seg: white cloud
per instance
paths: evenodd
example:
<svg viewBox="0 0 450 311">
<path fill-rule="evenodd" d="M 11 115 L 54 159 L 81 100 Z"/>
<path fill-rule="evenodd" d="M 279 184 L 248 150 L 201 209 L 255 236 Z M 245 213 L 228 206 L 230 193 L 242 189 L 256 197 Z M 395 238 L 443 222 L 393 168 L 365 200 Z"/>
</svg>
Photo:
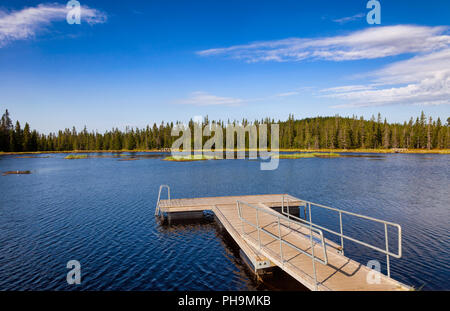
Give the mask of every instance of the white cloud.
<svg viewBox="0 0 450 311">
<path fill-rule="evenodd" d="M 57 4 L 41 4 L 35 7 L 23 8 L 25 9 L 10 12 L 0 10 L 0 47 L 3 46 L 12 41 L 33 38 L 38 32 L 46 29 L 52 22 L 61 21 L 65 21 L 68 11 L 65 5 Z M 85 22 L 91 25 L 106 22 L 107 17 L 104 12 L 85 6 L 81 6 L 81 23 Z"/>
<path fill-rule="evenodd" d="M 182 104 L 192 105 L 199 106 L 215 106 L 219 105 L 226 106 L 239 106 L 243 104 L 268 101 L 280 100 L 284 98 L 297 95 L 301 93 L 298 91 L 292 91 L 269 95 L 261 97 L 255 97 L 243 99 L 239 98 L 229 97 L 223 97 L 210 94 L 206 92 L 199 91 L 195 92 L 193 91 L 187 99 L 179 100 L 175 103 Z M 310 87 L 302 87 L 301 89 L 310 89 Z"/>
<path fill-rule="evenodd" d="M 381 69 L 364 75 L 370 82 L 366 84 L 346 85 L 329 88 L 321 91 L 321 96 L 343 100 L 344 104 L 335 107 L 353 107 L 400 104 L 427 105 L 435 105 L 450 104 L 450 39 L 448 27 L 440 26 L 436 27 L 405 25 L 373 27 L 339 36 L 319 38 L 292 38 L 281 40 L 259 42 L 222 48 L 205 50 L 197 53 L 203 56 L 222 55 L 251 62 L 274 61 L 280 62 L 287 61 L 300 61 L 308 59 L 317 60 L 343 61 L 363 59 L 372 59 L 405 54 L 411 54 L 415 56 L 407 60 L 395 62 Z M 292 95 L 287 93 L 276 96 Z"/>
<path fill-rule="evenodd" d="M 363 13 L 359 13 L 354 15 L 353 16 L 340 18 L 338 19 L 334 19 L 333 21 L 341 24 L 352 21 L 357 20 L 365 16 L 365 14 Z"/>
<path fill-rule="evenodd" d="M 407 60 L 396 62 L 370 74 L 373 83 L 368 85 L 352 86 L 343 86 L 322 90 L 327 94 L 323 96 L 344 100 L 346 103 L 334 107 L 359 107 L 398 104 L 431 105 L 435 105 L 450 104 L 450 48 L 448 48 L 428 54 L 419 55 Z"/>
<path fill-rule="evenodd" d="M 450 38 L 448 34 L 448 27 L 439 26 L 435 27 L 408 25 L 398 25 L 396 26 L 372 27 L 341 36 L 318 38 L 291 38 L 279 40 L 259 42 L 222 48 L 210 49 L 197 52 L 200 56 L 222 55 L 251 62 L 274 61 L 278 62 L 289 61 L 301 61 L 307 59 L 317 59 L 337 61 L 380 58 L 408 53 L 417 53 L 430 52 L 450 46 Z"/>
<path fill-rule="evenodd" d="M 184 104 L 200 106 L 215 106 L 219 105 L 228 106 L 238 106 L 244 102 L 243 99 L 228 97 L 222 97 L 206 93 L 206 92 L 197 91 L 192 93 L 189 98 L 179 101 L 179 103 Z"/>
<path fill-rule="evenodd" d="M 275 95 L 278 97 L 285 97 L 297 95 L 300 93 L 296 91 L 291 91 L 293 92 L 288 92 L 282 93 Z"/>
<path fill-rule="evenodd" d="M 346 92 L 355 91 L 368 90 L 373 88 L 373 86 L 371 85 L 346 85 L 348 86 L 344 86 L 329 88 L 321 90 L 323 92 L 329 92 L 342 93 Z"/>
<path fill-rule="evenodd" d="M 377 71 L 373 74 L 376 78 L 376 82 L 384 84 L 395 83 L 408 83 L 435 77 L 441 73 L 450 71 L 450 47 L 432 53 L 419 55 L 407 60 L 402 61 L 391 64 Z"/>
</svg>

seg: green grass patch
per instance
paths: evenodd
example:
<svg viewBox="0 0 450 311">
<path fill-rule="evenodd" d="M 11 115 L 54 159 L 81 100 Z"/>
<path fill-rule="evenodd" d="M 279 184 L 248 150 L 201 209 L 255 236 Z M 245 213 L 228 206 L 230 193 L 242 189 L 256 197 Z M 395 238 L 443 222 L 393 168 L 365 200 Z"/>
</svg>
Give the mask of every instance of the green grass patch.
<svg viewBox="0 0 450 311">
<path fill-rule="evenodd" d="M 63 159 L 87 159 L 88 157 L 88 155 L 82 154 L 76 155 L 72 155 L 72 154 L 67 156 Z"/>
<path fill-rule="evenodd" d="M 327 158 L 338 157 L 341 155 L 337 153 L 294 153 L 290 154 L 280 154 L 274 157 L 281 159 L 296 159 L 313 158 L 317 157 L 322 158 Z"/>
<path fill-rule="evenodd" d="M 339 157 L 342 156 L 338 153 L 313 153 L 315 157 L 328 158 Z"/>
<path fill-rule="evenodd" d="M 274 156 L 275 158 L 284 159 L 294 159 L 309 158 L 313 158 L 315 157 L 313 153 L 295 153 L 291 154 L 279 154 Z"/>
<path fill-rule="evenodd" d="M 216 157 L 212 156 L 204 156 L 206 155 L 199 156 L 191 155 L 189 156 L 179 156 L 173 157 L 175 156 L 169 156 L 163 159 L 165 161 L 185 162 L 194 161 L 199 161 L 212 160 L 217 159 Z"/>
</svg>

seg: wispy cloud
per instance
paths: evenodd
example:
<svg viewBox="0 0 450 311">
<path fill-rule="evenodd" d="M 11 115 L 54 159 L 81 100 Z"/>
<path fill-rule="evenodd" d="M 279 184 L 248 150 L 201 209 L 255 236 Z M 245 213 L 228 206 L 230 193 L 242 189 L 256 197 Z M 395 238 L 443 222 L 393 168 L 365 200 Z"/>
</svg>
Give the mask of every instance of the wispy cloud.
<svg viewBox="0 0 450 311">
<path fill-rule="evenodd" d="M 442 26 L 433 27 L 409 25 L 398 25 L 394 26 L 375 27 L 353 32 L 346 35 L 320 38 L 290 38 L 281 40 L 258 42 L 242 45 L 204 50 L 196 53 L 201 56 L 221 55 L 250 62 L 274 61 L 278 62 L 293 61 L 300 61 L 308 59 L 316 59 L 338 61 L 380 58 L 408 53 L 416 53 L 431 52 L 446 47 L 450 45 L 450 37 L 448 33 L 448 27 Z"/>
<path fill-rule="evenodd" d="M 238 98 L 228 97 L 224 97 L 213 95 L 202 91 L 198 91 L 190 94 L 189 98 L 182 100 L 178 101 L 178 103 L 199 106 L 215 106 L 219 105 L 226 106 L 238 106 L 242 104 L 245 100 Z"/>
<path fill-rule="evenodd" d="M 352 16 L 340 18 L 338 19 L 334 19 L 333 21 L 341 24 L 353 21 L 358 20 L 365 16 L 365 14 L 363 13 L 359 13 Z"/>
<path fill-rule="evenodd" d="M 294 96 L 299 94 L 299 92 L 295 91 L 291 91 L 293 92 L 288 92 L 282 93 L 275 95 L 278 97 L 283 97 Z"/>
<path fill-rule="evenodd" d="M 321 90 L 321 92 L 339 93 L 343 93 L 357 91 L 368 90 L 373 89 L 373 85 L 345 85 L 347 86 L 334 87 Z"/>
<path fill-rule="evenodd" d="M 297 95 L 301 94 L 300 92 L 295 90 L 296 91 L 282 92 L 284 93 L 273 94 L 261 97 L 243 98 L 230 97 L 218 96 L 201 91 L 192 92 L 188 98 L 176 101 L 177 104 L 182 104 L 200 106 L 232 106 L 240 106 L 244 104 L 268 101 L 281 100 L 288 97 Z M 311 88 L 309 87 L 297 88 L 300 90 L 306 90 Z"/>
<path fill-rule="evenodd" d="M 65 20 L 68 10 L 65 5 L 57 4 L 41 4 L 35 7 L 30 7 L 15 11 L 10 11 L 0 10 L 0 48 L 10 42 L 17 40 L 22 40 L 35 37 L 37 33 L 46 29 L 51 23 Z M 85 22 L 91 25 L 106 22 L 107 18 L 105 13 L 95 9 L 85 6 L 81 6 L 81 23 Z"/>
<path fill-rule="evenodd" d="M 322 90 L 324 96 L 344 100 L 346 103 L 334 107 L 357 107 L 399 104 L 428 105 L 433 105 L 450 104 L 450 47 L 430 54 L 419 55 L 407 60 L 396 62 L 370 74 L 373 83 L 366 85 L 350 86 L 344 86 Z"/>
<path fill-rule="evenodd" d="M 320 92 L 321 96 L 329 97 L 343 100 L 344 104 L 335 107 L 354 107 L 399 104 L 433 105 L 450 104 L 450 47 L 450 39 L 448 27 L 444 26 L 433 27 L 408 25 L 399 25 L 395 26 L 374 27 L 339 36 L 311 39 L 303 38 L 291 38 L 282 40 L 258 42 L 224 48 L 204 50 L 197 53 L 202 56 L 221 55 L 250 62 L 275 61 L 279 62 L 292 61 L 300 61 L 308 59 L 316 60 L 343 61 L 365 59 L 372 59 L 405 54 L 416 55 L 409 59 L 396 62 L 364 76 L 370 80 L 368 84 L 346 85 L 325 89 Z M 295 95 L 296 91 L 275 95 L 279 97 Z"/>
</svg>

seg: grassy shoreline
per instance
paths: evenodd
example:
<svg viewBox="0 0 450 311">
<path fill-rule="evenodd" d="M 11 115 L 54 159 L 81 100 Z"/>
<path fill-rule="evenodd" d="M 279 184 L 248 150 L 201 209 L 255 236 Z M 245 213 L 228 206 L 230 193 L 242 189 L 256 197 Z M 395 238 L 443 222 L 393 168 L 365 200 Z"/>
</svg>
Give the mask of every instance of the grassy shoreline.
<svg viewBox="0 0 450 311">
<path fill-rule="evenodd" d="M 67 155 L 64 159 L 86 159 L 89 157 L 86 155 L 81 154 L 77 155 L 69 154 L 71 155 Z"/>
<path fill-rule="evenodd" d="M 169 156 L 163 159 L 165 161 L 183 162 L 200 161 L 211 160 L 215 160 L 218 158 L 211 156 L 196 156 L 190 155 L 192 156 L 181 156 L 177 157 Z"/>
<path fill-rule="evenodd" d="M 340 157 L 341 155 L 337 153 L 313 153 L 309 152 L 305 153 L 301 153 L 283 154 L 276 155 L 275 158 L 284 159 L 294 159 L 313 158 L 331 158 Z"/>
<path fill-rule="evenodd" d="M 278 152 L 316 152 L 339 153 L 393 153 L 416 154 L 450 154 L 450 149 L 434 149 L 430 150 L 422 149 L 408 149 L 404 151 L 396 152 L 392 149 L 279 149 Z M 152 153 L 169 152 L 165 150 L 72 150 L 70 151 L 45 151 L 23 152 L 0 152 L 0 156 L 3 155 L 16 155 L 39 154 L 49 154 L 90 153 L 138 153 Z M 234 149 L 235 152 L 240 150 Z M 244 150 L 249 152 L 249 149 Z M 222 151 L 226 151 L 224 148 Z"/>
</svg>

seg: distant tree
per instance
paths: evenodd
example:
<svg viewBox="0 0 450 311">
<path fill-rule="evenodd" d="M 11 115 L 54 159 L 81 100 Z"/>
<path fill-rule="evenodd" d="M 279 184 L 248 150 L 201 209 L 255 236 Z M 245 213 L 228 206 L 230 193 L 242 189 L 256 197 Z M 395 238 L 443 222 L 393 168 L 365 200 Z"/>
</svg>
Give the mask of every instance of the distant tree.
<svg viewBox="0 0 450 311">
<path fill-rule="evenodd" d="M 31 132 L 31 136 L 29 144 L 29 150 L 27 151 L 38 151 L 38 134 L 36 130 L 34 130 Z"/>
<path fill-rule="evenodd" d="M 120 133 L 117 128 L 116 130 L 115 128 L 112 138 L 112 146 L 113 150 L 121 150 L 122 148 L 121 134 Z"/>
<path fill-rule="evenodd" d="M 394 148 L 398 148 L 398 144 L 399 140 L 398 137 L 397 126 L 394 125 L 392 133 L 392 147 Z"/>
<path fill-rule="evenodd" d="M 1 119 L 0 122 L 0 151 L 10 151 L 11 149 L 10 145 L 11 137 L 10 139 L 11 132 L 13 129 L 12 121 L 11 121 L 8 110 L 6 109 L 5 113 L 3 114 Z"/>
<path fill-rule="evenodd" d="M 134 132 L 133 130 L 127 134 L 126 137 L 126 149 L 130 150 L 134 150 L 136 147 L 136 141 L 134 136 Z"/>
<path fill-rule="evenodd" d="M 23 131 L 23 135 L 22 150 L 25 151 L 32 151 L 31 148 L 31 143 L 32 145 L 31 138 L 31 134 L 30 127 L 28 123 L 26 123 Z"/>
<path fill-rule="evenodd" d="M 430 150 L 431 148 L 431 131 L 432 119 L 430 116 L 427 128 L 427 149 Z"/>
<path fill-rule="evenodd" d="M 9 115 L 8 109 L 7 108 L 1 119 L 0 124 L 1 127 L 6 129 L 7 130 L 11 130 L 13 126 L 12 121 Z"/>
<path fill-rule="evenodd" d="M 10 138 L 10 147 L 11 151 L 17 152 L 21 152 L 23 147 L 22 148 L 23 139 L 23 135 L 19 121 L 16 121 L 16 123 L 14 131 L 11 133 Z"/>
<path fill-rule="evenodd" d="M 443 124 L 439 118 L 434 122 L 422 112 L 418 118 L 413 118 L 402 124 L 389 124 L 385 119 L 382 123 L 381 114 L 368 120 L 354 116 L 350 117 L 341 117 L 337 115 L 330 117 L 319 117 L 296 120 L 291 113 L 286 121 L 276 121 L 272 118 L 250 121 L 244 118 L 238 123 L 259 125 L 263 123 L 278 123 L 280 131 L 280 148 L 312 148 L 316 149 L 327 148 L 343 148 L 347 149 L 358 148 L 449 148 L 450 140 L 450 118 L 447 119 L 447 124 Z M 171 131 L 175 124 L 180 124 L 180 121 L 148 125 L 144 129 L 126 127 L 125 132 L 115 128 L 103 133 L 88 132 L 86 125 L 81 132 L 77 132 L 75 128 L 60 130 L 56 133 L 40 134 L 26 123 L 23 131 L 18 120 L 14 128 L 7 109 L 0 120 L 0 151 L 51 151 L 88 150 L 157 149 L 170 147 L 176 138 L 171 136 Z M 204 124 L 215 123 L 225 128 L 228 123 L 220 120 L 214 122 L 205 117 Z M 268 126 L 268 145 L 271 146 L 271 127 Z M 190 119 L 189 126 L 192 134 L 194 123 Z M 237 136 L 235 132 L 235 148 L 237 143 Z M 245 140 L 248 145 L 248 137 Z M 223 146 L 227 145 L 224 140 Z"/>
<path fill-rule="evenodd" d="M 419 144 L 418 148 L 425 148 L 427 144 L 427 134 L 426 127 L 427 119 L 425 114 L 422 110 L 420 118 L 420 122 L 419 127 L 418 125 L 420 136 L 419 134 L 418 140 L 419 138 Z"/>
<path fill-rule="evenodd" d="M 386 150 L 387 149 L 390 147 L 390 132 L 389 125 L 387 123 L 386 118 L 384 121 L 383 130 L 384 134 L 383 135 L 383 146 Z"/>
</svg>

